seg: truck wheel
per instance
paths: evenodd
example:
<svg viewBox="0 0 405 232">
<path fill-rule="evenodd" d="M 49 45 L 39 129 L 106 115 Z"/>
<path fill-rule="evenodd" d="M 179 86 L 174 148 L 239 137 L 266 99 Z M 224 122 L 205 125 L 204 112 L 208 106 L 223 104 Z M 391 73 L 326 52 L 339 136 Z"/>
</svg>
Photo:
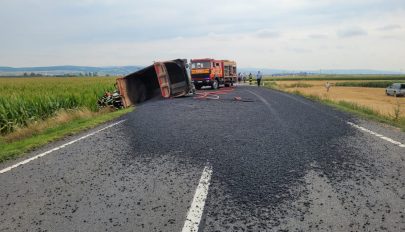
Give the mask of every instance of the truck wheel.
<svg viewBox="0 0 405 232">
<path fill-rule="evenodd" d="M 227 83 L 223 85 L 226 87 L 229 87 L 230 85 L 231 84 Z"/>
<path fill-rule="evenodd" d="M 211 88 L 215 90 L 218 89 L 219 85 L 219 83 L 217 79 L 215 79 L 211 85 Z"/>
<path fill-rule="evenodd" d="M 198 90 L 199 90 L 203 87 L 201 85 L 197 85 L 194 87 Z"/>
</svg>

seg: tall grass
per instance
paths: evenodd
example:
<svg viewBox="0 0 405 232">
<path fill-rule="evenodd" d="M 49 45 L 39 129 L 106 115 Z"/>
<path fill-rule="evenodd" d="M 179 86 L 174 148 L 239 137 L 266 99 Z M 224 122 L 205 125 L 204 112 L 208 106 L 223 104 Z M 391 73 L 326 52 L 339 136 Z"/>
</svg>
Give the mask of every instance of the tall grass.
<svg viewBox="0 0 405 232">
<path fill-rule="evenodd" d="M 292 84 L 287 85 L 283 85 L 280 87 L 287 88 L 309 88 L 314 86 L 311 84 L 299 82 L 297 82 Z"/>
<path fill-rule="evenodd" d="M 338 82 L 334 85 L 338 86 L 353 87 L 361 87 L 378 88 L 386 88 L 396 82 L 394 81 L 374 81 L 372 82 Z"/>
<path fill-rule="evenodd" d="M 398 127 L 403 131 L 405 131 L 405 117 L 400 117 L 399 114 L 401 109 L 399 103 L 394 110 L 394 115 L 385 115 L 369 107 L 360 105 L 353 102 L 343 101 L 345 100 L 336 101 L 323 97 L 317 95 L 309 94 L 305 94 L 297 90 L 293 91 L 289 92 L 290 93 L 308 98 L 312 100 L 326 104 L 348 112 L 350 112 L 366 118 L 372 119 L 377 121 L 389 124 Z"/>
<path fill-rule="evenodd" d="M 0 134 L 6 134 L 11 132 L 18 127 L 23 127 L 33 121 L 43 120 L 52 116 L 60 109 L 65 109 L 86 108 L 92 111 L 97 111 L 97 100 L 106 90 L 112 90 L 116 78 L 106 78 L 102 77 L 96 78 L 60 78 L 42 77 L 40 78 L 0 78 Z"/>
<path fill-rule="evenodd" d="M 309 80 L 363 80 L 392 80 L 390 81 L 399 80 L 397 81 L 405 80 L 405 75 L 312 75 L 308 76 L 284 76 L 280 77 L 266 76 L 263 81 L 284 81 L 282 80 L 288 81 Z"/>
</svg>

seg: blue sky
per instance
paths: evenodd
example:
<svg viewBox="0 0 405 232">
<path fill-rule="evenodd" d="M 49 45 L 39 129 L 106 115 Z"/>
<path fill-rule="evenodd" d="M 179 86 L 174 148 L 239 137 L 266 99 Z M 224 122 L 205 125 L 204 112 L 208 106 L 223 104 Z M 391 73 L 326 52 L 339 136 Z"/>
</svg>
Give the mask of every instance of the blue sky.
<svg viewBox="0 0 405 232">
<path fill-rule="evenodd" d="M 243 67 L 281 68 L 292 69 L 361 69 L 405 70 L 405 0 L 289 0 L 279 1 L 275 0 L 223 1 L 218 0 L 192 1 L 163 1 L 151 0 L 145 1 L 115 0 L 0 0 L 0 66 L 10 66 L 81 65 L 106 66 L 113 65 L 149 65 L 152 61 L 179 58 L 191 58 L 210 57 L 236 60 Z"/>
</svg>

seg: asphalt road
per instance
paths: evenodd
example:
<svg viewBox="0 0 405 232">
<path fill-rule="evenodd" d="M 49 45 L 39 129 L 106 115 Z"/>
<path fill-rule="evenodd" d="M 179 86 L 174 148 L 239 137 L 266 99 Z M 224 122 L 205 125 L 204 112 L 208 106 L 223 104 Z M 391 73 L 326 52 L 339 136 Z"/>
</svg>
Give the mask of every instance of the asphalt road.
<svg viewBox="0 0 405 232">
<path fill-rule="evenodd" d="M 272 90 L 254 87 L 238 87 L 215 100 L 187 98 L 164 100 L 152 100 L 138 106 L 136 110 L 120 119 L 125 121 L 100 131 L 105 125 L 88 132 L 46 146 L 21 159 L 0 164 L 0 170 L 76 139 L 73 143 L 0 174 L 0 231 L 182 231 L 204 168 L 209 167 L 212 172 L 209 181 L 208 195 L 203 203 L 204 211 L 198 225 L 199 231 L 405 231 L 405 146 L 405 134 L 392 128 L 361 120 L 323 105 L 295 96 Z M 241 97 L 242 101 L 235 101 L 233 97 Z M 93 132 L 89 137 L 80 137 Z"/>
</svg>

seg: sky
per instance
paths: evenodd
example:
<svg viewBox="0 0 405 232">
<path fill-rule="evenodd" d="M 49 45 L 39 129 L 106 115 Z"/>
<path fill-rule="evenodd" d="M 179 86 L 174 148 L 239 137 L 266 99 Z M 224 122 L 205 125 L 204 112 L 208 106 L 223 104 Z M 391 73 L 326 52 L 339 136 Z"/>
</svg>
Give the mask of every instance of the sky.
<svg viewBox="0 0 405 232">
<path fill-rule="evenodd" d="M 175 0 L 171 1 L 145 0 L 0 0 L 0 66 L 10 66 L 17 67 L 63 65 L 102 66 L 149 65 L 154 61 L 182 58 L 203 58 L 230 59 L 238 62 L 239 67 L 252 67 L 303 70 L 336 69 L 369 69 L 405 72 L 405 0 L 203 0 L 197 1 Z"/>
</svg>

